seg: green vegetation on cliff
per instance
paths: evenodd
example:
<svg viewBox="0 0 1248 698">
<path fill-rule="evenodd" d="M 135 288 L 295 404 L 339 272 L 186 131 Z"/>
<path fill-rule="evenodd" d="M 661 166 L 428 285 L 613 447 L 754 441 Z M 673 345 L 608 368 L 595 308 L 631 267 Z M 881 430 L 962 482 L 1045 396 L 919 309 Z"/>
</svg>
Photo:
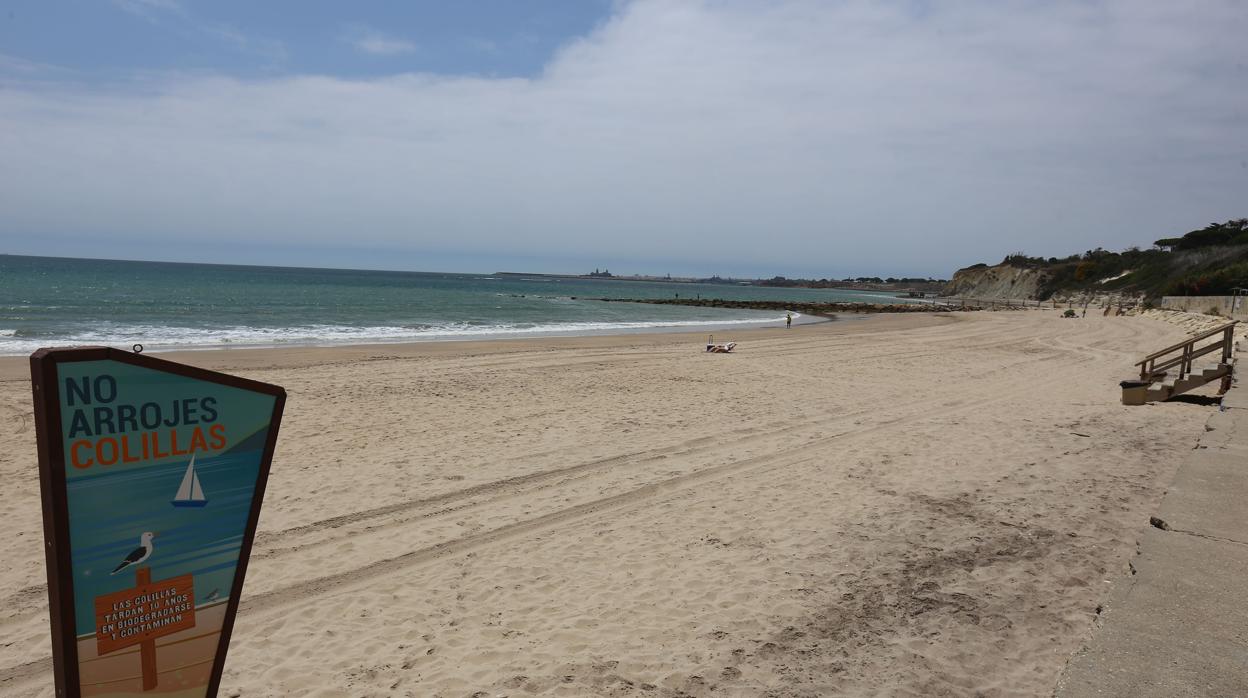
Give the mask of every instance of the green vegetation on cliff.
<svg viewBox="0 0 1248 698">
<path fill-rule="evenodd" d="M 1000 266 L 1034 271 L 1037 276 L 1035 296 L 1042 299 L 1061 293 L 1100 292 L 1132 293 L 1152 298 L 1168 295 L 1230 295 L 1234 288 L 1248 287 L 1248 217 L 1207 226 L 1179 237 L 1157 240 L 1151 249 L 1130 248 L 1121 252 L 1112 252 L 1099 248 L 1063 258 L 1030 257 L 1020 252 L 1006 256 Z M 988 265 L 978 264 L 958 271 L 954 279 L 985 269 Z"/>
</svg>

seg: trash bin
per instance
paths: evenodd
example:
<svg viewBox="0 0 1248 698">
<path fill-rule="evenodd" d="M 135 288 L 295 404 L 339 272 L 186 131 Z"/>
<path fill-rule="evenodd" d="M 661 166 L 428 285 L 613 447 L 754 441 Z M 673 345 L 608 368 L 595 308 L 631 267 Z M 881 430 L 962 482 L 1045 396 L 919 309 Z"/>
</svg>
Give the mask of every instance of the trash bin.
<svg viewBox="0 0 1248 698">
<path fill-rule="evenodd" d="M 1136 380 L 1127 380 L 1119 382 L 1122 389 L 1122 404 L 1127 405 L 1142 405 L 1147 403 L 1147 391 L 1150 384 L 1148 381 Z"/>
</svg>

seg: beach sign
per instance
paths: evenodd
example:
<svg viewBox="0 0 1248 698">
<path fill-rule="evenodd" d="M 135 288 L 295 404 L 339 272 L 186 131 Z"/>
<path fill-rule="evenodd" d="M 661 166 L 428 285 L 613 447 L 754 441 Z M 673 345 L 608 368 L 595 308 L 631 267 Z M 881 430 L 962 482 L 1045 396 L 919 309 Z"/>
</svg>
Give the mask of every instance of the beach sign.
<svg viewBox="0 0 1248 698">
<path fill-rule="evenodd" d="M 112 348 L 39 349 L 31 358 L 56 689 L 57 696 L 215 696 L 220 681 L 284 405 L 286 392 L 279 387 Z"/>
</svg>

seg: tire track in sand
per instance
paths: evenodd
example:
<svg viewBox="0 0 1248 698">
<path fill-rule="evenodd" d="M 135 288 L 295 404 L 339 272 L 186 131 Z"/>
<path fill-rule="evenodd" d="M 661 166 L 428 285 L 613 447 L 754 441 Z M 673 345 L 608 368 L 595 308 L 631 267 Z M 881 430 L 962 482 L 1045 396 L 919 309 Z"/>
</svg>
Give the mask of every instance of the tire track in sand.
<svg viewBox="0 0 1248 698">
<path fill-rule="evenodd" d="M 698 470 L 675 477 L 647 484 L 626 492 L 594 500 L 480 533 L 445 541 L 348 570 L 292 584 L 253 596 L 242 603 L 240 609 L 252 613 L 263 613 L 302 603 L 340 588 L 367 584 L 378 577 L 394 573 L 417 564 L 526 535 L 541 530 L 548 530 L 566 523 L 647 503 L 659 496 L 748 470 L 757 470 L 803 463 L 826 456 L 826 446 L 835 441 L 865 437 L 898 423 L 916 419 L 929 412 L 929 404 L 916 409 L 906 409 L 868 426 L 860 426 L 782 451 Z M 942 416 L 973 409 L 981 409 L 1011 399 L 1001 395 L 975 399 L 976 395 L 964 395 L 943 404 Z M 1046 374 L 1019 385 L 1023 390 L 1050 380 Z M 1054 362 L 1055 357 L 1047 357 L 1030 363 Z M 1092 359 L 1083 359 L 1073 363 L 1088 363 Z"/>
<path fill-rule="evenodd" d="M 538 530 L 548 530 L 583 519 L 648 503 L 663 495 L 687 489 L 692 486 L 747 470 L 760 470 L 806 462 L 826 454 L 825 447 L 835 440 L 863 437 L 900 422 L 917 418 L 939 405 L 945 415 L 989 406 L 1008 399 L 1004 396 L 976 399 L 979 393 L 969 390 L 951 401 L 934 400 L 919 404 L 911 403 L 910 409 L 897 410 L 871 425 L 834 434 L 784 451 L 742 460 L 647 484 L 627 492 L 591 501 L 480 533 L 445 541 L 338 573 L 308 580 L 269 591 L 245 600 L 242 606 L 248 613 L 265 613 L 301 603 L 341 588 L 370 582 L 378 577 L 452 554 L 523 536 Z M 1066 364 L 1083 364 L 1106 358 L 1103 352 L 1080 347 L 1063 347 L 1057 353 L 996 368 L 991 371 L 1016 370 L 1026 364 L 1044 364 L 1064 360 Z M 50 656 L 0 670 L 0 685 L 50 670 Z M 603 468 L 620 457 L 614 457 L 570 468 Z M 1020 384 L 1022 389 L 1050 380 L 1046 373 Z M 553 477 L 549 470 L 522 477 L 527 480 Z M 690 443 L 704 443 L 717 440 L 710 436 L 693 439 Z M 1071 351 L 1085 358 L 1071 361 L 1067 352 Z M 323 527 L 332 527 L 334 523 L 316 522 Z M 830 423 L 820 421 L 819 426 L 826 429 Z M 399 507 L 410 507 L 412 503 L 402 503 Z M 373 516 L 384 517 L 387 511 Z"/>
<path fill-rule="evenodd" d="M 345 529 L 379 519 L 390 519 L 365 528 L 370 532 L 490 504 L 545 489 L 548 483 L 562 484 L 573 479 L 612 469 L 701 453 L 735 450 L 746 443 L 782 436 L 790 436 L 812 428 L 826 430 L 880 411 L 876 407 L 832 414 L 824 411 L 800 422 L 786 421 L 774 423 L 775 428 L 745 430 L 727 438 L 721 434 L 711 434 L 668 445 L 485 483 L 427 498 L 402 502 L 345 514 L 274 532 L 259 532 L 252 559 L 265 559 L 303 550 L 310 545 L 330 545 L 349 535 L 349 531 L 308 544 L 277 548 L 273 547 L 290 538 L 326 530 Z M 0 605 L 12 614 L 0 620 L 0 627 L 18 623 L 30 615 L 46 609 L 45 585 L 40 584 L 19 589 L 0 600 Z M 1037 342 L 1033 336 L 1001 338 L 1000 332 L 985 332 L 978 335 L 997 339 L 971 347 L 967 350 L 1021 346 Z M 1062 359 L 1061 354 L 1048 357 L 1034 358 L 976 372 L 980 378 L 1002 371 L 1012 371 L 1025 364 Z M 921 350 L 857 356 L 856 359 L 909 358 L 922 356 L 931 350 Z M 913 416 L 921 416 L 940 406 L 942 400 L 934 399 L 907 404 Z M 1063 346 L 1064 351 L 1089 354 L 1080 347 Z M 888 420 L 879 424 L 888 425 L 897 420 Z"/>
</svg>

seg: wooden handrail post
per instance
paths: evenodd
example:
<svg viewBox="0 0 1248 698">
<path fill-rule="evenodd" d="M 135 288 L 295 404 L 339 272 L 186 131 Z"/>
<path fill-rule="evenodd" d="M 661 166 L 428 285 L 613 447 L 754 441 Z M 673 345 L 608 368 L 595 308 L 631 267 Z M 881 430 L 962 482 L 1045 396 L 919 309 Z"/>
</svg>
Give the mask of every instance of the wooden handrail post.
<svg viewBox="0 0 1248 698">
<path fill-rule="evenodd" d="M 140 653 L 141 683 L 143 692 L 154 690 L 157 686 L 158 680 L 156 658 L 156 647 L 154 639 L 147 639 L 140 642 Z M 136 586 L 141 587 L 151 584 L 150 567 L 136 567 Z"/>
</svg>

